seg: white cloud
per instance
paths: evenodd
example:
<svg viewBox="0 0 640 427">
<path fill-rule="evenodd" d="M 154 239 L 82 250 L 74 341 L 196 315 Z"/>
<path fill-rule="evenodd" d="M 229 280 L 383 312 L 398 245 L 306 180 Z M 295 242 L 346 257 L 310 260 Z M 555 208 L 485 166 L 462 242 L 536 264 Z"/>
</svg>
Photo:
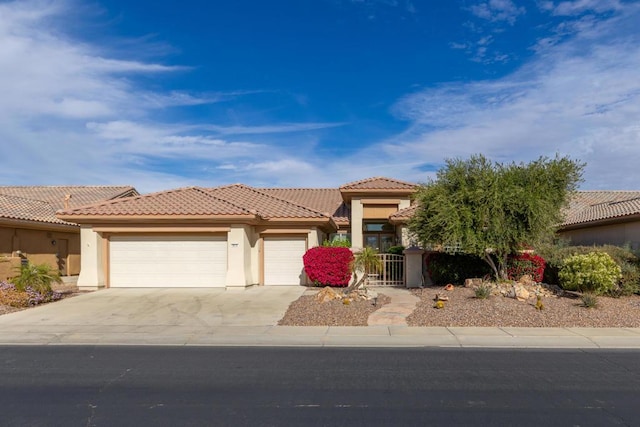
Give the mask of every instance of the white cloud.
<svg viewBox="0 0 640 427">
<path fill-rule="evenodd" d="M 282 164 L 283 150 L 265 137 L 270 134 L 297 133 L 342 125 L 338 123 L 290 123 L 248 126 L 241 124 L 234 126 L 217 124 L 212 119 L 206 123 L 172 122 L 159 113 L 166 109 L 229 101 L 239 97 L 263 94 L 261 90 L 196 93 L 174 90 L 149 90 L 135 77 L 189 72 L 189 67 L 130 59 L 133 51 L 145 52 L 145 37 L 126 42 L 128 59 L 119 59 L 117 49 L 75 39 L 65 32 L 69 19 L 82 19 L 83 6 L 73 0 L 27 0 L 0 3 L 0 147 L 3 166 L 0 170 L 0 183 L 9 184 L 132 184 L 142 191 L 156 190 L 176 185 L 215 185 L 227 182 L 227 177 L 219 175 L 217 166 L 227 164 L 253 164 L 257 177 L 304 167 L 294 161 Z M 238 135 L 252 135 L 252 140 L 238 139 Z M 298 149 L 300 156 L 305 155 L 305 150 Z"/>
<path fill-rule="evenodd" d="M 558 2 L 550 1 L 545 1 L 540 4 L 541 9 L 548 11 L 557 16 L 573 16 L 588 12 L 602 13 L 612 11 L 622 10 L 623 6 L 619 0 L 576 0 L 572 1 L 562 1 Z"/>
<path fill-rule="evenodd" d="M 515 24 L 518 17 L 526 13 L 525 8 L 516 6 L 511 0 L 491 0 L 475 4 L 469 7 L 469 11 L 476 16 L 491 22 L 505 22 L 511 25 Z"/>
<path fill-rule="evenodd" d="M 640 66 L 640 36 L 634 28 L 640 20 L 640 5 L 630 3 L 616 16 L 596 22 L 564 41 L 541 50 L 529 63 L 514 73 L 498 80 L 448 84 L 406 96 L 392 109 L 396 115 L 413 123 L 406 132 L 381 146 L 392 160 L 406 159 L 410 163 L 418 156 L 429 162 L 442 161 L 443 157 L 467 157 L 473 153 L 482 152 L 497 160 L 530 160 L 540 155 L 567 154 L 588 163 L 585 186 L 593 188 L 638 188 L 637 160 L 640 156 L 640 81 L 637 77 Z"/>
</svg>

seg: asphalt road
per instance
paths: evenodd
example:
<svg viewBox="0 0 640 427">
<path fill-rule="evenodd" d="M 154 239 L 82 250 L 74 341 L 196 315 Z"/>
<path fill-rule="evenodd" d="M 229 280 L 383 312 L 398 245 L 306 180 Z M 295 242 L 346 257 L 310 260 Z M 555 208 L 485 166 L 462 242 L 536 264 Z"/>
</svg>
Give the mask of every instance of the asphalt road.
<svg viewBox="0 0 640 427">
<path fill-rule="evenodd" d="M 341 426 L 480 425 L 569 426 L 640 425 L 640 351 L 566 350 L 263 348 L 175 347 L 128 347 L 0 346 L 0 426 L 268 426 L 272 425 Z"/>
</svg>

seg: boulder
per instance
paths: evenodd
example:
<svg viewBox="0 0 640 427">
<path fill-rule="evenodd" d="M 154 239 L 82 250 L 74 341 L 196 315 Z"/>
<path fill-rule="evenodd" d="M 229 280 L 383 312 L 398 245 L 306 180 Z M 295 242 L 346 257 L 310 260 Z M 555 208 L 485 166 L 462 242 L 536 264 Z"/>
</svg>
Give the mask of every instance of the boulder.
<svg viewBox="0 0 640 427">
<path fill-rule="evenodd" d="M 518 281 L 519 284 L 526 286 L 532 286 L 536 285 L 536 281 L 534 280 L 533 280 L 532 276 L 527 274 L 528 275 L 523 275 Z"/>
<path fill-rule="evenodd" d="M 464 287 L 469 288 L 474 288 L 483 284 L 483 279 L 481 278 L 467 278 L 464 283 Z"/>
<path fill-rule="evenodd" d="M 322 303 L 333 300 L 342 298 L 342 294 L 334 290 L 333 288 L 329 287 L 324 287 L 322 290 L 317 293 L 315 297 L 318 302 Z"/>
<path fill-rule="evenodd" d="M 523 285 L 517 283 L 512 286 L 512 287 L 509 292 L 508 296 L 516 299 L 519 301 L 525 301 L 530 297 L 530 293 L 529 292 Z"/>
</svg>

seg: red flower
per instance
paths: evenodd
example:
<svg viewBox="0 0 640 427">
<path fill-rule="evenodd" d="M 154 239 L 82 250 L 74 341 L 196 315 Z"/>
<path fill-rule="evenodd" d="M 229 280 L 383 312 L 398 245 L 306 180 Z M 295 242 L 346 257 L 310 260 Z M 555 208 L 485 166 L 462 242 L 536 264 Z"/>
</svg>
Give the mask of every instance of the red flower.
<svg viewBox="0 0 640 427">
<path fill-rule="evenodd" d="M 329 286 L 344 287 L 348 286 L 351 275 L 350 265 L 353 259 L 353 254 L 349 248 L 339 247 L 321 247 L 310 248 L 303 257 L 304 267 L 306 273 L 308 277 L 313 283 L 324 286 Z"/>
</svg>

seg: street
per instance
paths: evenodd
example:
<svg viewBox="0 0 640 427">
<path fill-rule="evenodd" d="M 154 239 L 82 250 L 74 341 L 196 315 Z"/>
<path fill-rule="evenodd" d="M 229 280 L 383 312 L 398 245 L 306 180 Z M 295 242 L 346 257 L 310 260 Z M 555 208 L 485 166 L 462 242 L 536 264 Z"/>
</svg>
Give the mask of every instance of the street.
<svg viewBox="0 0 640 427">
<path fill-rule="evenodd" d="M 640 367 L 638 351 L 608 350 L 531 350 L 463 349 L 267 348 L 124 346 L 2 346 L 0 350 L 0 397 L 3 426 L 214 426 L 339 425 L 349 426 L 418 425 L 640 425 Z"/>
</svg>

